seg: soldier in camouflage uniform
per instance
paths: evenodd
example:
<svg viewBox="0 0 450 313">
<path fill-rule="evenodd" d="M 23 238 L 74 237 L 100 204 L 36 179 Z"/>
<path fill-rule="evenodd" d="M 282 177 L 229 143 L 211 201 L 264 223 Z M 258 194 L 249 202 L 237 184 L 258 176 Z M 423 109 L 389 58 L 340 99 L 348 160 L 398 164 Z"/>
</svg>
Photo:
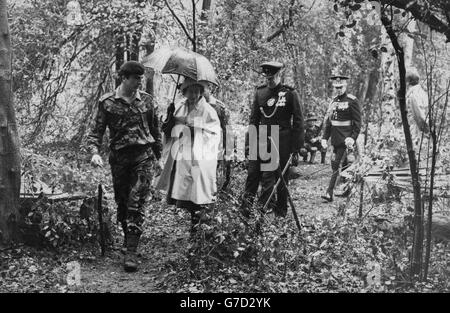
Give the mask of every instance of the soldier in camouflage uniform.
<svg viewBox="0 0 450 313">
<path fill-rule="evenodd" d="M 322 125 L 318 125 L 314 122 L 317 122 L 317 118 L 314 113 L 309 113 L 306 120 L 305 138 L 305 142 L 304 146 L 306 151 L 310 153 L 310 163 L 314 163 L 315 156 L 318 150 L 321 154 L 321 163 L 324 164 L 326 155 L 326 149 L 323 149 L 321 142 L 321 136 L 320 136 Z M 303 161 L 307 162 L 307 153 L 303 156 Z"/>
<path fill-rule="evenodd" d="M 129 272 L 137 270 L 136 253 L 144 219 L 144 205 L 149 195 L 155 161 L 160 159 L 162 146 L 161 141 L 161 136 L 158 124 L 157 108 L 153 103 L 152 97 L 139 89 L 145 68 L 137 61 L 128 61 L 121 66 L 119 73 L 122 80 L 121 84 L 114 92 L 108 93 L 100 98 L 94 124 L 88 138 L 88 146 L 93 156 L 91 162 L 99 167 L 103 165 L 99 152 L 106 127 L 110 130 L 110 151 L 109 162 L 111 167 L 115 200 L 118 206 L 117 217 L 122 226 L 124 233 L 124 245 L 126 249 L 124 260 L 124 269 Z"/>
</svg>

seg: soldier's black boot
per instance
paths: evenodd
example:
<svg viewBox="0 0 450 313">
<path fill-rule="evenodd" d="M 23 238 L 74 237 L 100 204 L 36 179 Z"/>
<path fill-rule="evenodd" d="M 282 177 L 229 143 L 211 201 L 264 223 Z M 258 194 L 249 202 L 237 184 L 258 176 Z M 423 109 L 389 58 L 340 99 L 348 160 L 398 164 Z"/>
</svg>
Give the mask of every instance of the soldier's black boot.
<svg viewBox="0 0 450 313">
<path fill-rule="evenodd" d="M 327 191 L 324 195 L 323 195 L 320 197 L 328 202 L 332 202 L 333 200 L 333 196 L 332 192 Z"/>
<path fill-rule="evenodd" d="M 314 162 L 315 157 L 316 153 L 316 151 L 312 151 L 314 152 L 311 152 L 310 163 L 313 164 Z"/>
<path fill-rule="evenodd" d="M 321 152 L 321 164 L 325 164 L 326 152 Z"/>
<path fill-rule="evenodd" d="M 126 253 L 124 257 L 124 270 L 127 272 L 134 272 L 138 270 L 137 249 L 139 241 L 139 235 L 132 233 L 128 233 L 127 236 L 127 249 Z"/>
</svg>

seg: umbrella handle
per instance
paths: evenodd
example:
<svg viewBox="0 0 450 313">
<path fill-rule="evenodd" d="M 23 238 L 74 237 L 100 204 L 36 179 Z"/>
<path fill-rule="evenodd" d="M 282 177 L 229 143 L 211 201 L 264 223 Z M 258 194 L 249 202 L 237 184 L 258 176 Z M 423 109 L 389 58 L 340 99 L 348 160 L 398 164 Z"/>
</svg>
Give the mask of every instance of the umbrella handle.
<svg viewBox="0 0 450 313">
<path fill-rule="evenodd" d="M 173 100 L 172 102 L 175 104 L 174 101 L 175 103 L 175 99 L 178 86 L 180 78 L 180 75 L 178 75 L 176 86 L 174 93 Z"/>
</svg>

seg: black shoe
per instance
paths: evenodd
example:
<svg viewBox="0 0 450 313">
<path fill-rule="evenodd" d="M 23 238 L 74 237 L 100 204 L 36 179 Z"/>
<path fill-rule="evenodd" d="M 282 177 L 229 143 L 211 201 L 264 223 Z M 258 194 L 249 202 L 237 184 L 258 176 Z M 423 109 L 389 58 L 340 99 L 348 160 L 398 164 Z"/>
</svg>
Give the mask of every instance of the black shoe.
<svg viewBox="0 0 450 313">
<path fill-rule="evenodd" d="M 333 197 L 331 193 L 327 192 L 325 194 L 320 197 L 328 202 L 332 202 L 333 201 Z"/>
<path fill-rule="evenodd" d="M 124 257 L 124 269 L 125 271 L 130 273 L 132 272 L 136 272 L 138 269 L 137 255 L 136 252 L 131 251 L 127 251 L 127 252 Z"/>
<path fill-rule="evenodd" d="M 350 194 L 350 188 L 347 187 L 342 193 L 339 193 L 335 194 L 335 196 L 340 197 L 348 197 Z"/>
<path fill-rule="evenodd" d="M 287 214 L 287 210 L 274 210 L 274 214 L 276 217 L 280 217 L 285 218 Z"/>
<path fill-rule="evenodd" d="M 136 234 L 128 232 L 127 234 L 127 238 L 126 242 L 127 246 L 127 250 L 125 255 L 124 258 L 124 270 L 127 272 L 134 272 L 138 270 L 137 253 L 137 249 L 139 241 L 140 236 Z"/>
</svg>

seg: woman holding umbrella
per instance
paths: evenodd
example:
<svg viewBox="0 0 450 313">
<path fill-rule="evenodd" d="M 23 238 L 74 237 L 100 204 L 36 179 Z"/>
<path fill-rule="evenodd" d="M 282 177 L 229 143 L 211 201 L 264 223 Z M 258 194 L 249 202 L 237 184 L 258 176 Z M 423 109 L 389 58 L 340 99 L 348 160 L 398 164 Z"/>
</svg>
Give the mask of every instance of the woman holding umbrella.
<svg viewBox="0 0 450 313">
<path fill-rule="evenodd" d="M 220 121 L 215 110 L 205 99 L 203 95 L 208 82 L 203 80 L 195 80 L 186 76 L 181 86 L 180 90 L 185 98 L 178 103 L 169 107 L 167 120 L 162 127 L 166 135 L 163 151 L 163 159 L 165 156 L 165 162 L 163 170 L 157 185 L 158 189 L 167 191 L 167 200 L 169 204 L 174 204 L 178 207 L 186 209 L 191 212 L 192 231 L 201 220 L 206 220 L 206 206 L 214 202 L 217 189 L 216 179 L 217 156 L 221 135 Z"/>
</svg>

